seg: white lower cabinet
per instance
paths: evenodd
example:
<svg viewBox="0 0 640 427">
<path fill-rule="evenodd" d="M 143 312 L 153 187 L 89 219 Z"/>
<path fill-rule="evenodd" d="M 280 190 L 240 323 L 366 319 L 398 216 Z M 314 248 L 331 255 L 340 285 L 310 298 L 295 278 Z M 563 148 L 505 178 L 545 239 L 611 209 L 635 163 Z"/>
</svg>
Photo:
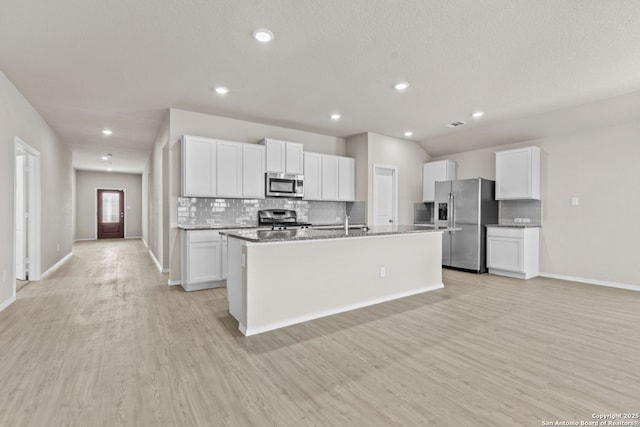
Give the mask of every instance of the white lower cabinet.
<svg viewBox="0 0 640 427">
<path fill-rule="evenodd" d="M 490 274 L 501 275 L 523 279 L 528 279 L 539 275 L 539 227 L 518 228 L 502 227 L 493 227 L 489 226 L 487 229 L 487 266 Z"/>
<path fill-rule="evenodd" d="M 210 230 L 181 230 L 181 285 L 187 291 L 199 290 L 223 286 L 226 286 L 226 237 L 220 235 L 218 231 Z"/>
</svg>

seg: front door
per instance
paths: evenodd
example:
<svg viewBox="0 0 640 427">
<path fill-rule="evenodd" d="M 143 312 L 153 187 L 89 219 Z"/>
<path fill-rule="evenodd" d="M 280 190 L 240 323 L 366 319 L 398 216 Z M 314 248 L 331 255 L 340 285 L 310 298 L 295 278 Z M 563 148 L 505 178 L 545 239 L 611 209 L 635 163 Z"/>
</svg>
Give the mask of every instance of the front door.
<svg viewBox="0 0 640 427">
<path fill-rule="evenodd" d="M 98 209 L 97 220 L 97 235 L 98 239 L 113 238 L 124 238 L 124 190 L 103 190 L 99 189 L 97 192 L 97 205 Z"/>
</svg>

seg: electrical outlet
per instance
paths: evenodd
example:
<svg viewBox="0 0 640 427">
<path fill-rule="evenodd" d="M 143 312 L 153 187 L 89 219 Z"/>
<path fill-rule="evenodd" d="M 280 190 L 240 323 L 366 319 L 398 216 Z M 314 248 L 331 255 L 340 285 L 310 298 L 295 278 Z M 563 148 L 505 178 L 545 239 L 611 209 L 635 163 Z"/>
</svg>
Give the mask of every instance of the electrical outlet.
<svg viewBox="0 0 640 427">
<path fill-rule="evenodd" d="M 383 266 L 381 266 L 379 272 L 379 274 L 380 278 L 384 278 L 386 275 L 386 268 Z"/>
<path fill-rule="evenodd" d="M 572 196 L 570 202 L 572 207 L 573 206 L 578 206 L 579 204 L 579 198 L 575 196 Z"/>
<path fill-rule="evenodd" d="M 60 244 L 57 244 L 57 252 L 60 252 Z"/>
<path fill-rule="evenodd" d="M 514 218 L 514 222 L 517 223 L 522 223 L 523 221 L 523 219 L 521 218 Z"/>
<path fill-rule="evenodd" d="M 525 223 L 529 223 L 531 222 L 530 218 L 522 218 L 522 222 Z"/>
</svg>

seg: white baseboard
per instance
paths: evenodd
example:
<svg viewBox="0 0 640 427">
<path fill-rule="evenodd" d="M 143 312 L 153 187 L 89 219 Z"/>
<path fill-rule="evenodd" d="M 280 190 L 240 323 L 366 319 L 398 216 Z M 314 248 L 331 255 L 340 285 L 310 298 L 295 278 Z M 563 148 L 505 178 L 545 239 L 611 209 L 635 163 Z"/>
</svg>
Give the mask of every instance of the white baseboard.
<svg viewBox="0 0 640 427">
<path fill-rule="evenodd" d="M 60 260 L 41 275 L 41 279 L 40 280 L 44 279 L 49 275 L 52 273 L 62 265 L 69 259 L 72 257 L 72 252 L 70 252 L 66 255 Z"/>
<path fill-rule="evenodd" d="M 168 283 L 169 286 L 172 286 L 181 285 L 181 280 L 169 280 Z"/>
<path fill-rule="evenodd" d="M 344 306 L 321 311 L 302 316 L 296 317 L 251 328 L 247 328 L 244 324 L 239 323 L 239 330 L 246 336 L 254 335 L 292 325 L 336 314 L 385 302 L 443 288 L 444 288 L 443 282 L 432 285 L 424 286 L 408 291 L 381 297 Z"/>
<path fill-rule="evenodd" d="M 74 244 L 75 242 L 88 241 L 93 241 L 98 240 L 95 238 L 78 238 L 74 240 Z"/>
<path fill-rule="evenodd" d="M 142 236 L 125 236 L 125 239 L 142 239 Z"/>
<path fill-rule="evenodd" d="M 16 296 L 14 292 L 14 295 L 7 300 L 1 303 L 0 304 L 0 312 L 2 311 L 14 302 L 16 301 Z"/>
<path fill-rule="evenodd" d="M 149 249 L 149 245 L 148 244 L 144 238 L 141 238 L 142 241 L 146 248 Z"/>
<path fill-rule="evenodd" d="M 154 263 L 159 271 L 159 272 L 164 273 L 168 273 L 170 270 L 167 268 L 162 268 L 161 264 L 160 263 L 155 256 L 151 250 L 149 248 L 149 251 L 148 251 Z"/>
<path fill-rule="evenodd" d="M 543 277 L 576 282 L 594 285 L 617 288 L 631 290 L 636 291 L 640 291 L 640 285 L 626 284 L 599 280 L 584 278 L 563 275 L 548 273 L 540 272 L 539 275 Z"/>
</svg>

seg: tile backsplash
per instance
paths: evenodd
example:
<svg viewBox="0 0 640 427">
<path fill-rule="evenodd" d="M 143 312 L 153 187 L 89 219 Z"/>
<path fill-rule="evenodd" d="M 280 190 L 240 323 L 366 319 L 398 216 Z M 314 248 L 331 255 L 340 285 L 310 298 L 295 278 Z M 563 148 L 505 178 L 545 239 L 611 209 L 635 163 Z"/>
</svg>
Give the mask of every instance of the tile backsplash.
<svg viewBox="0 0 640 427">
<path fill-rule="evenodd" d="M 350 215 L 352 223 L 366 223 L 366 209 L 364 202 L 338 202 L 310 201 L 284 198 L 246 199 L 198 198 L 178 198 L 178 225 L 247 225 L 254 226 L 258 224 L 257 211 L 264 209 L 288 209 L 297 211 L 298 221 L 309 222 L 316 225 L 321 224 L 334 224 L 342 221 L 346 212 Z"/>
<path fill-rule="evenodd" d="M 541 225 L 542 219 L 542 200 L 502 200 L 500 203 L 500 215 L 499 222 L 502 224 L 516 224 L 516 218 L 524 219 L 528 218 L 531 225 Z"/>
</svg>

